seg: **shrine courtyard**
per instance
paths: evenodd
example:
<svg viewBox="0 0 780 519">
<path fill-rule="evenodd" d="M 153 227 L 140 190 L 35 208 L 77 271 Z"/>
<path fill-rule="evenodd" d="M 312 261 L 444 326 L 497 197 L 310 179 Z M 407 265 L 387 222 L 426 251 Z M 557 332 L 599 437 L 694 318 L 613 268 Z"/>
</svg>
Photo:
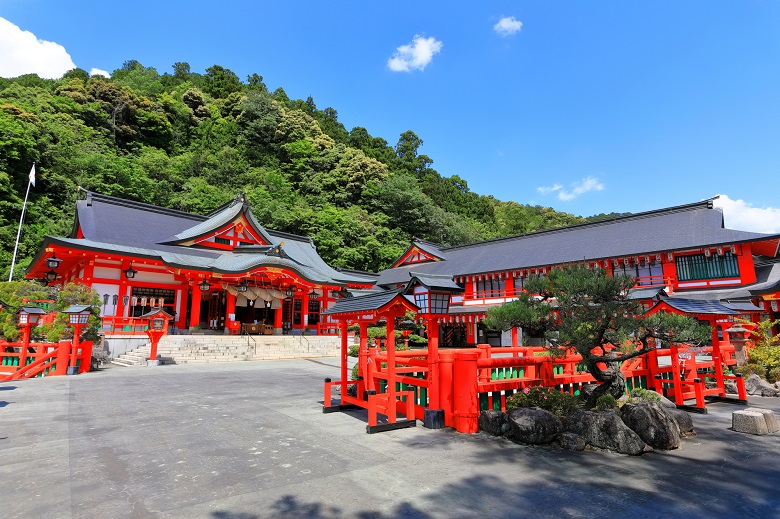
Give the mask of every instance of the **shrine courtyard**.
<svg viewBox="0 0 780 519">
<path fill-rule="evenodd" d="M 753 436 L 730 431 L 731 413 L 740 407 L 723 403 L 709 404 L 709 415 L 692 415 L 698 436 L 684 440 L 682 449 L 633 457 L 597 452 L 571 452 L 549 447 L 527 447 L 482 434 L 470 435 L 418 427 L 368 435 L 365 431 L 365 411 L 322 414 L 323 378 L 340 376 L 337 359 L 322 359 L 130 368 L 110 367 L 96 373 L 0 383 L 0 515 L 5 518 L 205 518 L 218 519 L 291 518 L 652 517 L 780 517 L 780 435 Z M 780 398 L 750 397 L 750 405 L 780 411 Z"/>
</svg>

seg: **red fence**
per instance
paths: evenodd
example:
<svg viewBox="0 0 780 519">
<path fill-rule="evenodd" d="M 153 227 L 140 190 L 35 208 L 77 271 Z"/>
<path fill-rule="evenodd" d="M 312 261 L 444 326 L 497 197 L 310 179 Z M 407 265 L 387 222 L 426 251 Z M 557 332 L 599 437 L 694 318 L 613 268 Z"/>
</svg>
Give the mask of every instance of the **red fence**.
<svg viewBox="0 0 780 519">
<path fill-rule="evenodd" d="M 369 426 L 377 426 L 377 414 L 386 414 L 389 423 L 395 423 L 397 413 L 405 415 L 406 419 L 424 419 L 432 379 L 437 381 L 439 398 L 438 407 L 444 411 L 444 424 L 461 432 L 477 432 L 479 411 L 487 409 L 506 410 L 507 399 L 528 386 L 547 386 L 578 395 L 583 385 L 595 382 L 582 364 L 582 356 L 572 354 L 561 357 L 550 357 L 541 347 L 492 347 L 484 343 L 476 348 L 438 350 L 438 362 L 430 363 L 427 349 L 388 353 L 377 348 L 368 348 L 365 374 L 361 373 L 358 380 L 325 381 L 325 408 L 331 408 L 331 387 L 340 385 L 343 404 L 350 404 L 369 409 Z M 704 396 L 726 397 L 725 382 L 729 380 L 736 382 L 739 401 L 747 401 L 742 377 L 728 374 L 728 369 L 736 364 L 733 345 L 723 346 L 696 348 L 681 346 L 654 350 L 647 354 L 624 362 L 621 369 L 626 379 L 626 391 L 639 387 L 653 389 L 665 395 L 681 406 L 691 399 L 690 409 L 706 411 Z M 347 394 L 349 385 L 354 385 L 354 397 Z M 715 382 L 714 387 L 707 387 L 707 381 Z M 430 376 L 435 369 L 437 377 Z"/>
<path fill-rule="evenodd" d="M 72 344 L 69 340 L 57 343 L 39 343 L 31 342 L 26 345 L 19 343 L 0 342 L 0 382 L 21 379 L 54 375 L 65 375 L 69 366 L 73 360 L 78 373 L 88 372 L 91 366 L 92 348 L 93 343 L 89 341 L 80 342 L 76 347 L 75 360 L 72 355 Z"/>
</svg>

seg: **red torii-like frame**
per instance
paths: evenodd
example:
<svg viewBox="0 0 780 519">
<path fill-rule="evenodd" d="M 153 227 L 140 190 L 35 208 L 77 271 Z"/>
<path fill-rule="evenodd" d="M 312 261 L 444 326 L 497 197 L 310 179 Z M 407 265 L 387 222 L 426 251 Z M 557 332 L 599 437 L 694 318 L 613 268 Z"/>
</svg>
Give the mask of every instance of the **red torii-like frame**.
<svg viewBox="0 0 780 519">
<path fill-rule="evenodd" d="M 369 411 L 367 432 L 372 433 L 416 426 L 413 391 L 396 391 L 395 354 L 395 319 L 404 315 L 407 311 L 418 312 L 418 308 L 399 292 L 375 294 L 342 300 L 324 313 L 339 321 L 341 338 L 341 380 L 335 382 L 325 378 L 323 412 L 327 413 L 357 408 L 365 408 Z M 387 363 L 387 392 L 379 394 L 375 391 L 373 379 L 370 375 L 366 360 L 368 356 L 367 327 L 382 318 L 386 320 L 387 333 L 386 337 Z M 348 366 L 348 327 L 350 322 L 357 322 L 360 327 L 359 369 L 364 375 L 365 381 L 350 381 Z M 341 393 L 340 404 L 332 405 L 331 391 L 333 386 L 339 386 Z M 349 396 L 347 390 L 349 384 L 357 384 L 357 393 L 355 397 Z M 379 413 L 387 415 L 387 424 L 378 424 L 377 417 Z M 403 414 L 406 420 L 399 420 L 397 414 Z M 405 397 L 406 401 L 400 401 Z"/>
</svg>

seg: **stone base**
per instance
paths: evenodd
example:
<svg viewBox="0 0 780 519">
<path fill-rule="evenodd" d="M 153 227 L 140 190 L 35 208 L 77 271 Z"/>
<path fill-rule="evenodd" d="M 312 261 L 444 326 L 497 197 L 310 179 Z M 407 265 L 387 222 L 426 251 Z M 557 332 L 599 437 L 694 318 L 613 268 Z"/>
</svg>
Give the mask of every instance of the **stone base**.
<svg viewBox="0 0 780 519">
<path fill-rule="evenodd" d="M 160 365 L 160 361 L 158 360 L 147 360 L 147 366 L 156 366 Z"/>
<path fill-rule="evenodd" d="M 66 375 L 77 375 L 78 373 L 78 367 L 76 366 L 69 366 L 66 371 Z"/>
<path fill-rule="evenodd" d="M 445 427 L 444 420 L 444 410 L 430 409 L 426 408 L 424 411 L 424 415 L 423 426 L 430 429 L 441 429 Z"/>
<path fill-rule="evenodd" d="M 733 412 L 732 417 L 732 428 L 734 431 L 757 435 L 764 435 L 780 431 L 780 427 L 776 417 L 771 410 L 755 408 L 750 408 Z"/>
</svg>

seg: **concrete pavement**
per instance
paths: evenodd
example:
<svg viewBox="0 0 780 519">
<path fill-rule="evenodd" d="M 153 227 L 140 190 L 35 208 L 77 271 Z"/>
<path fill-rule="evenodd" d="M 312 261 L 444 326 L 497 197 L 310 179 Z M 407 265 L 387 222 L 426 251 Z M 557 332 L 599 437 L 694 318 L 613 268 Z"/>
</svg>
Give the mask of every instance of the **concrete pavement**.
<svg viewBox="0 0 780 519">
<path fill-rule="evenodd" d="M 322 378 L 339 376 L 336 358 L 135 368 L 111 367 L 95 373 L 0 384 L 0 518 L 209 518 L 213 519 L 304 518 L 633 517 L 731 517 L 780 518 L 780 435 L 752 436 L 729 431 L 732 411 L 741 407 L 711 403 L 708 415 L 693 415 L 698 437 L 684 440 L 682 449 L 634 458 L 599 452 L 575 453 L 549 447 L 527 447 L 484 435 L 462 435 L 449 430 L 429 430 L 422 427 L 369 435 L 365 433 L 365 412 L 322 414 Z M 751 406 L 769 408 L 780 414 L 780 399 L 750 397 Z"/>
</svg>

